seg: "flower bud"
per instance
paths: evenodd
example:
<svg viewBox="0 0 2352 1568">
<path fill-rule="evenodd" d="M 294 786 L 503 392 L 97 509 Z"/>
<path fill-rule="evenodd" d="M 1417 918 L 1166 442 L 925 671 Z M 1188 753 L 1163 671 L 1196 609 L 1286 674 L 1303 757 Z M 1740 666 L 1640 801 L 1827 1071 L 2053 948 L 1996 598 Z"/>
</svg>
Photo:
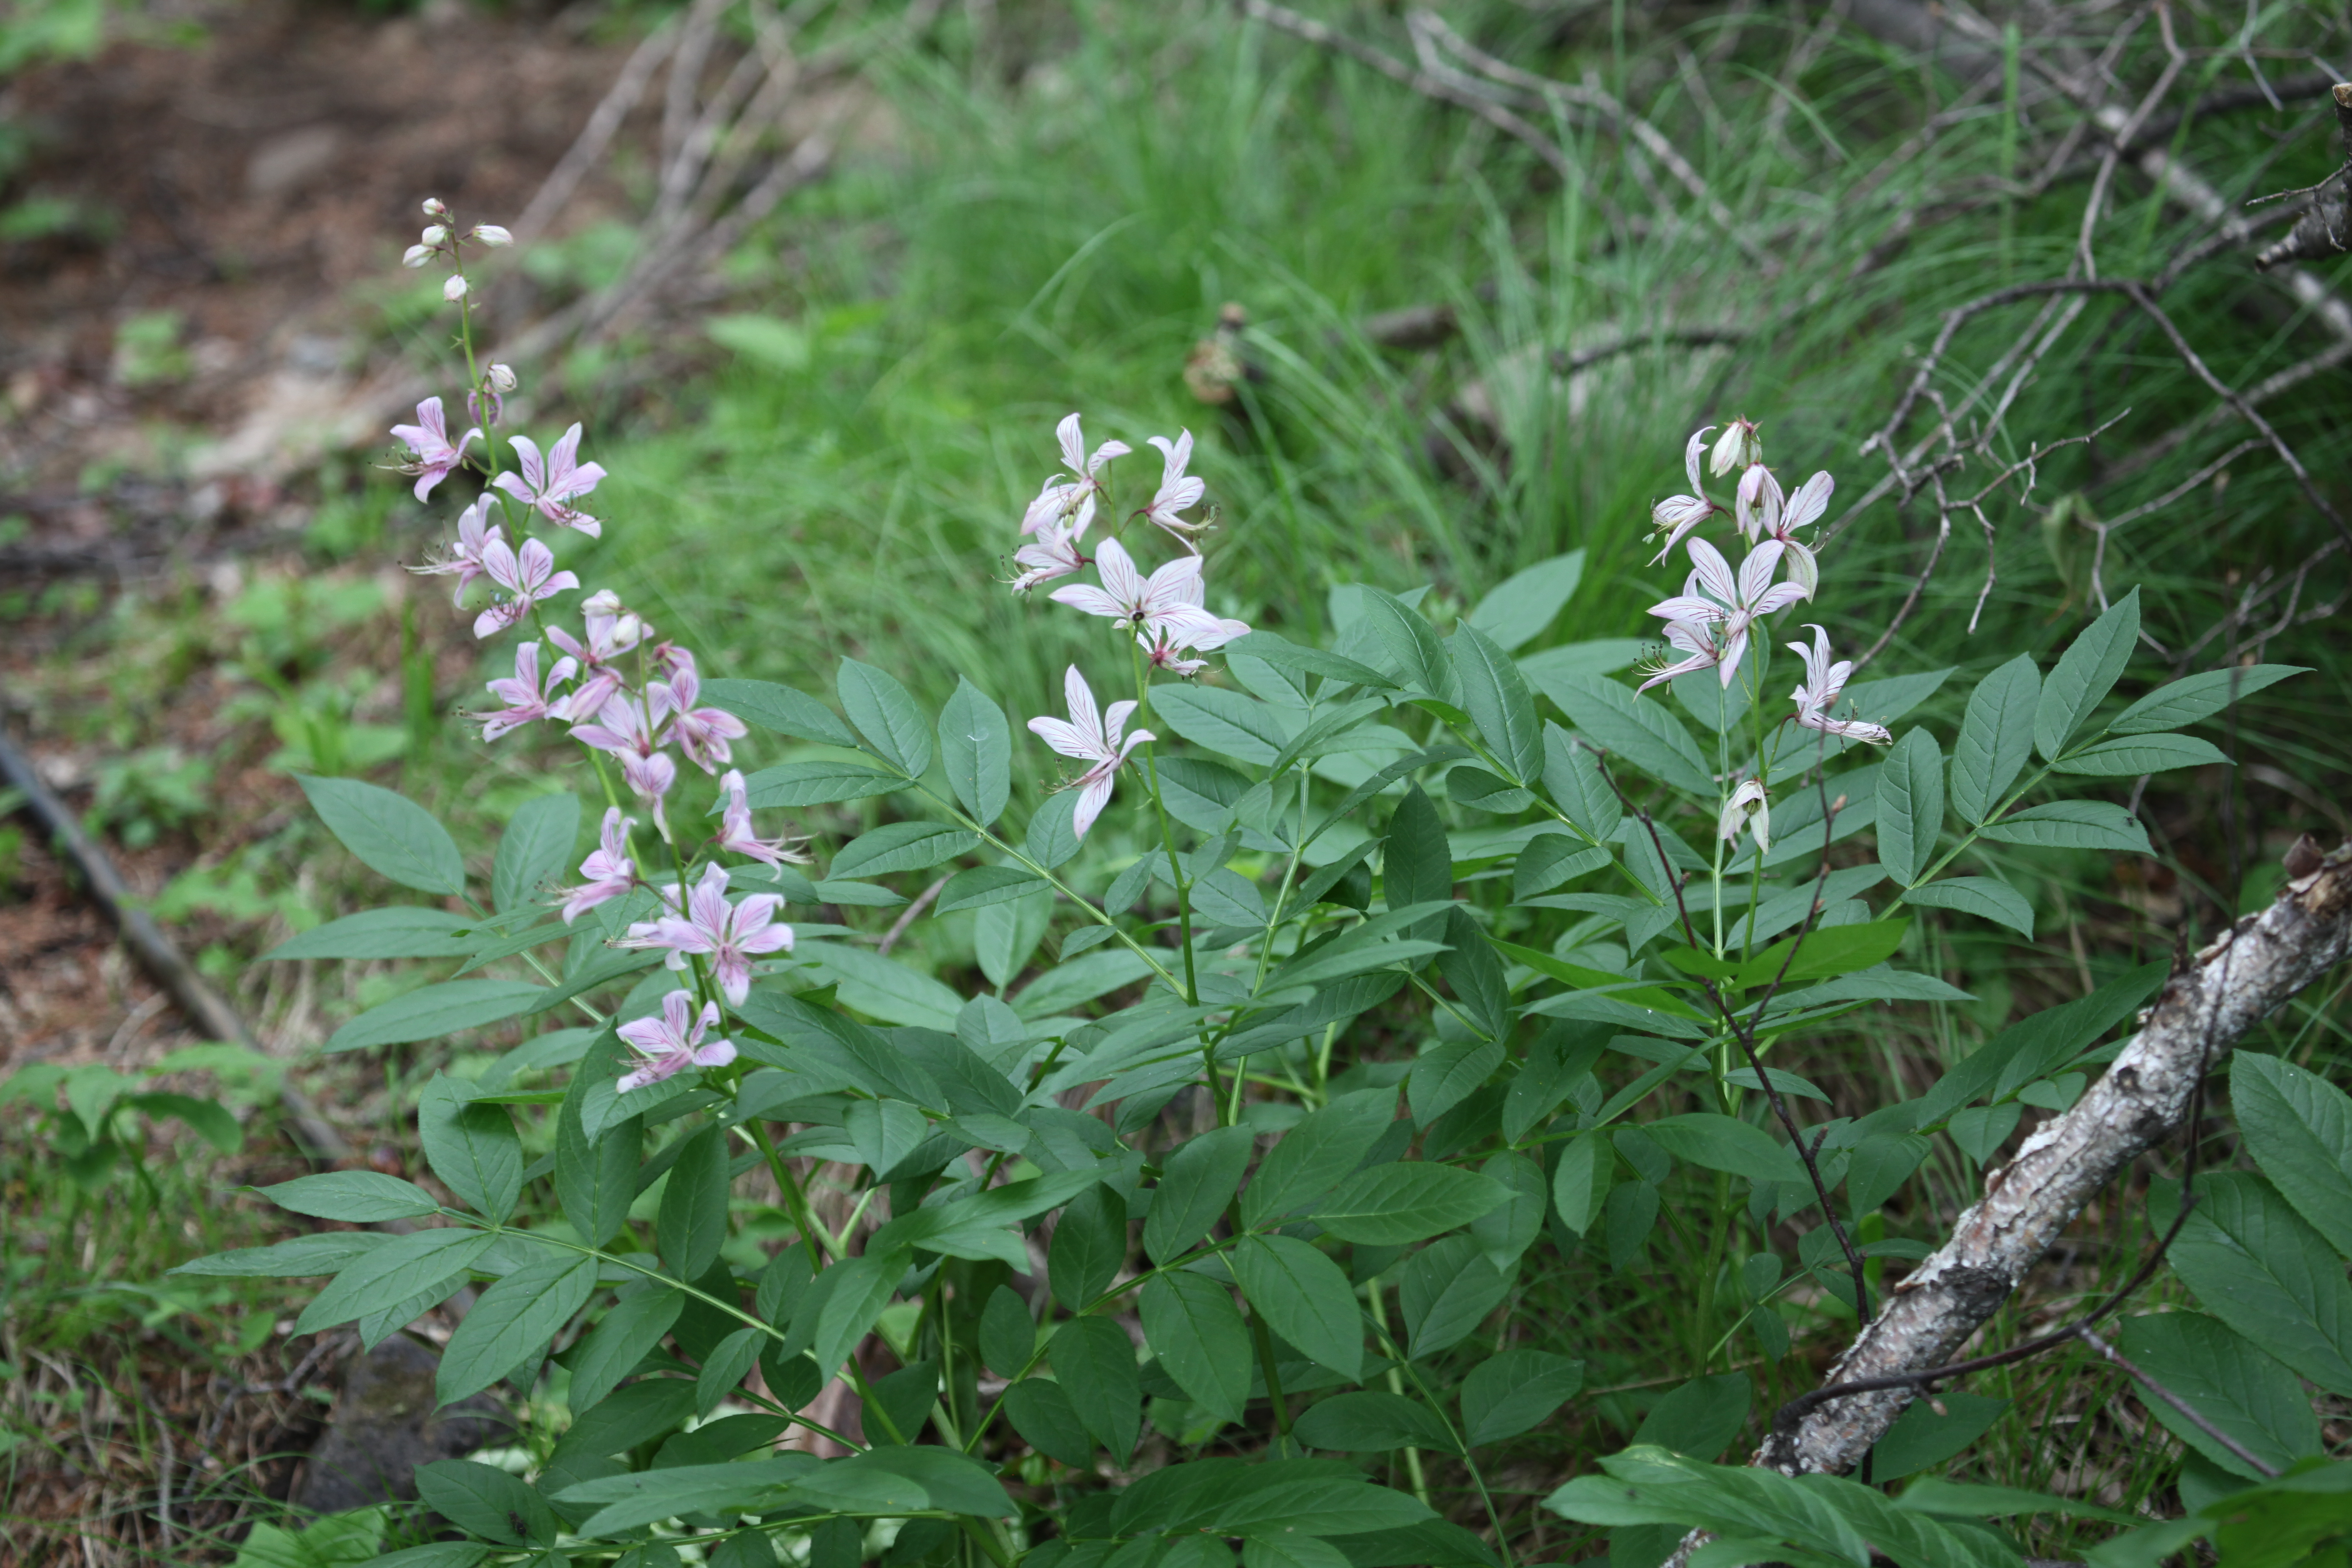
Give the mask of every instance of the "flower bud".
<svg viewBox="0 0 2352 1568">
<path fill-rule="evenodd" d="M 446 218 L 449 215 L 449 211 L 446 205 L 437 198 L 427 197 L 422 205 L 423 211 L 428 217 L 438 218 Z"/>
<path fill-rule="evenodd" d="M 445 300 L 454 303 L 463 300 L 468 292 L 468 282 L 463 275 L 454 275 L 444 282 L 443 290 Z"/>
<path fill-rule="evenodd" d="M 428 264 L 435 253 L 432 247 L 420 244 L 410 247 L 404 255 L 402 265 L 408 269 L 420 269 Z"/>
<path fill-rule="evenodd" d="M 438 224 L 425 227 L 421 236 L 421 240 L 425 246 L 436 247 L 446 243 L 449 237 L 449 230 L 444 226 Z"/>
<path fill-rule="evenodd" d="M 1712 474 L 1719 478 L 1762 461 L 1761 446 L 1757 426 L 1751 422 L 1739 418 L 1728 422 L 1714 445 L 1710 465 Z"/>
<path fill-rule="evenodd" d="M 594 616 L 615 616 L 623 613 L 623 605 L 616 592 L 604 588 L 590 595 L 583 602 L 582 608 L 585 614 Z"/>
<path fill-rule="evenodd" d="M 506 246 L 512 243 L 511 232 L 503 226 L 492 225 L 478 225 L 471 231 L 474 237 L 484 245 L 494 247 Z"/>
<path fill-rule="evenodd" d="M 492 390 L 502 394 L 513 392 L 518 384 L 518 377 L 511 367 L 503 363 L 494 363 L 488 369 L 488 379 Z"/>
</svg>

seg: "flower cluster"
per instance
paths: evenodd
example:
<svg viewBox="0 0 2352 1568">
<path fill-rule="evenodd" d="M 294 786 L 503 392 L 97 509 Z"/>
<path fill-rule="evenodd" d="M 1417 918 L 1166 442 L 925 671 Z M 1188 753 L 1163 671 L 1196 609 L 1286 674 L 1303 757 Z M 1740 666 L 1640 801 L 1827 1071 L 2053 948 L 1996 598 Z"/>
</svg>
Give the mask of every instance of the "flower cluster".
<svg viewBox="0 0 2352 1568">
<path fill-rule="evenodd" d="M 755 957 L 793 949 L 793 928 L 775 920 L 782 898 L 760 893 L 728 901 L 729 869 L 708 855 L 737 855 L 775 867 L 806 860 L 789 837 L 761 838 L 753 827 L 747 781 L 732 765 L 730 742 L 748 732 L 740 719 L 703 700 L 692 651 L 667 640 L 608 589 L 582 599 L 577 630 L 551 617 L 551 601 L 583 585 L 530 526 L 600 539 L 604 524 L 578 505 L 606 476 L 601 465 L 579 460 L 583 428 L 576 422 L 545 451 L 528 435 L 499 435 L 504 396 L 518 385 L 509 366 L 489 364 L 466 399 L 469 424 L 453 441 L 440 397 L 419 403 L 415 423 L 393 426 L 419 500 L 470 464 L 485 476 L 484 489 L 459 514 L 457 542 L 415 572 L 456 577 L 454 601 L 463 609 L 469 587 L 485 580 L 493 591 L 473 619 L 476 637 L 488 638 L 529 623 L 539 635 L 516 646 L 512 676 L 488 682 L 499 708 L 478 717 L 487 742 L 541 721 L 562 725 L 597 758 L 609 758 L 680 869 L 667 887 L 643 877 L 630 845 L 638 820 L 614 803 L 604 813 L 598 847 L 581 864 L 582 883 L 557 891 L 565 922 L 646 888 L 659 904 L 654 919 L 633 921 L 618 946 L 664 949 L 671 971 L 689 968 L 734 1004 L 747 996 Z M 623 1024 L 618 1031 L 643 1060 L 619 1085 L 624 1091 L 667 1079 L 688 1067 L 722 1067 L 736 1056 L 730 1040 L 704 1038 L 720 1018 L 716 1003 L 681 989 L 665 998 L 662 1016 Z M 413 268 L 441 259 L 452 271 L 444 297 L 462 310 L 471 363 L 471 303 L 460 244 L 509 245 L 508 230 L 486 224 L 460 234 L 444 203 L 425 202 L 430 226 L 403 260 Z M 679 777 L 678 757 L 718 779 L 720 830 L 702 845 L 682 843 L 666 811 Z M 556 650 L 551 663 L 542 659 L 542 640 Z"/>
<path fill-rule="evenodd" d="M 1106 538 L 1090 558 L 1080 548 L 1099 508 L 1110 502 L 1109 465 L 1134 449 L 1114 439 L 1087 451 L 1078 414 L 1072 413 L 1056 428 L 1065 469 L 1049 478 L 1025 510 L 1019 532 L 1030 541 L 1013 553 L 1020 571 L 1010 584 L 1019 594 L 1094 565 L 1098 584 L 1070 584 L 1051 593 L 1053 601 L 1110 621 L 1122 636 L 1131 635 L 1142 662 L 1181 677 L 1197 675 L 1207 662 L 1185 655 L 1213 651 L 1250 632 L 1247 624 L 1209 612 L 1197 536 L 1211 525 L 1182 515 L 1202 500 L 1206 482 L 1186 473 L 1193 445 L 1190 432 L 1148 439 L 1163 456 L 1163 472 L 1155 495 L 1132 516 L 1163 531 L 1186 552 L 1145 574 L 1117 538 Z M 1064 680 L 1069 719 L 1033 718 L 1028 727 L 1058 753 L 1089 764 L 1073 784 L 1079 792 L 1073 827 L 1083 838 L 1112 795 L 1115 774 L 1137 744 L 1155 738 L 1148 730 L 1121 734 L 1141 700 L 1115 702 L 1103 713 L 1079 668 L 1070 666 Z"/>
</svg>

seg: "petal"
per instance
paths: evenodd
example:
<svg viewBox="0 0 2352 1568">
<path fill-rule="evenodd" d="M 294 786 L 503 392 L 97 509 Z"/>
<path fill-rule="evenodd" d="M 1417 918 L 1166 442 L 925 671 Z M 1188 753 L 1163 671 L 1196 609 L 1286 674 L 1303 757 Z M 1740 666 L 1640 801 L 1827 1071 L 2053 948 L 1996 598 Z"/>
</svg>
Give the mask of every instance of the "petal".
<svg viewBox="0 0 2352 1568">
<path fill-rule="evenodd" d="M 1058 589 L 1049 595 L 1053 601 L 1069 605 L 1088 614 L 1114 619 L 1125 619 L 1128 612 L 1127 605 L 1098 587 L 1080 584 Z"/>
<path fill-rule="evenodd" d="M 1113 775 L 1106 770 L 1098 775 L 1091 774 L 1079 785 L 1077 804 L 1073 816 L 1073 828 L 1076 837 L 1083 838 L 1111 798 L 1114 787 Z"/>
<path fill-rule="evenodd" d="M 1041 716 L 1028 721 L 1027 727 L 1047 743 L 1050 749 L 1064 756 L 1091 760 L 1097 756 L 1101 749 L 1100 737 L 1085 733 L 1065 721 Z"/>
<path fill-rule="evenodd" d="M 1143 600 L 1147 593 L 1147 584 L 1129 555 L 1116 539 L 1106 539 L 1097 550 L 1097 566 L 1102 585 L 1113 601 L 1122 606 L 1133 605 Z"/>
<path fill-rule="evenodd" d="M 1737 581 L 1727 562 L 1715 547 L 1704 539 L 1694 538 L 1687 542 L 1687 550 L 1694 565 L 1694 577 L 1704 589 L 1727 605 L 1738 601 Z"/>
<path fill-rule="evenodd" d="M 1685 451 L 1685 470 L 1692 491 L 1696 493 L 1702 490 L 1701 462 L 1707 434 L 1716 427 L 1712 426 L 1699 428 L 1688 439 Z"/>
<path fill-rule="evenodd" d="M 1767 540 L 1751 551 L 1742 563 L 1738 572 L 1737 598 L 1733 601 L 1741 605 L 1754 605 L 1770 584 L 1786 547 L 1778 540 Z"/>
<path fill-rule="evenodd" d="M 1072 725 L 1098 743 L 1104 737 L 1104 729 L 1095 699 L 1087 683 L 1074 663 L 1067 667 L 1066 673 L 1066 701 Z"/>
<path fill-rule="evenodd" d="M 721 1038 L 708 1042 L 691 1052 L 691 1060 L 698 1066 L 708 1068 L 725 1066 L 736 1060 L 737 1049 L 728 1039 Z"/>
<path fill-rule="evenodd" d="M 1072 473 L 1083 475 L 1085 452 L 1079 414 L 1072 413 L 1056 426 L 1056 437 L 1065 463 Z"/>
</svg>

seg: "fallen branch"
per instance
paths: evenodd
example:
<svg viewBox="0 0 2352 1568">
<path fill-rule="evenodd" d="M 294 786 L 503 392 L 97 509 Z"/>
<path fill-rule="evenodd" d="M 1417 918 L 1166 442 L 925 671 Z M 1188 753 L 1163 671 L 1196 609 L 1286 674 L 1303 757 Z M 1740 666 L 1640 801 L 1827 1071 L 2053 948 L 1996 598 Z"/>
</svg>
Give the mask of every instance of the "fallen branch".
<svg viewBox="0 0 2352 1568">
<path fill-rule="evenodd" d="M 236 1043 L 258 1053 L 263 1048 L 236 1011 L 205 984 L 149 914 L 140 909 L 106 853 L 85 834 L 73 814 L 39 776 L 30 759 L 0 729 L 0 777 L 24 795 L 26 808 L 79 869 L 89 896 L 117 926 L 126 947 L 196 1026 L 212 1038 Z M 354 1150 L 294 1086 L 282 1084 L 280 1104 L 297 1142 L 312 1160 L 330 1165 L 354 1160 Z"/>
</svg>

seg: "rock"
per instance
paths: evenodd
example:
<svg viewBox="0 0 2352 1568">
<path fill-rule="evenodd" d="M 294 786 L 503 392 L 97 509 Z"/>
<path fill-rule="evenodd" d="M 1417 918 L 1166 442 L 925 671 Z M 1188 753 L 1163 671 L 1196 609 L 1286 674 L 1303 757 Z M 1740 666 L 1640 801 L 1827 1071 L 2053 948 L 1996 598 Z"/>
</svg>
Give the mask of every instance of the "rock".
<svg viewBox="0 0 2352 1568">
<path fill-rule="evenodd" d="M 512 1420 L 492 1397 L 481 1394 L 436 1411 L 435 1387 L 439 1352 L 397 1332 L 348 1367 L 345 1384 L 322 1436 L 306 1462 L 293 1499 L 301 1507 L 325 1513 L 415 1497 L 415 1469 L 420 1465 L 465 1455 L 512 1433 Z"/>
</svg>

